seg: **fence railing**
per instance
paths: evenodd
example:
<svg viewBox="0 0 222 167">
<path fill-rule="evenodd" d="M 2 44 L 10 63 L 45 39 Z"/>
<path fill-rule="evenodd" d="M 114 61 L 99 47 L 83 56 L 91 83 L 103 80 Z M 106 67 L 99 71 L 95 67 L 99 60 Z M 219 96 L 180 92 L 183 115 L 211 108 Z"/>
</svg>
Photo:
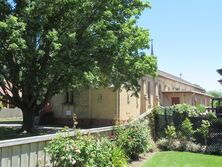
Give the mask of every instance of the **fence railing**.
<svg viewBox="0 0 222 167">
<path fill-rule="evenodd" d="M 52 134 L 48 135 L 38 136 L 32 137 L 15 139 L 3 141 L 0 141 L 0 167 L 27 167 L 50 166 L 50 156 L 45 152 L 44 148 L 47 144 L 51 140 L 56 137 L 56 134 Z M 92 129 L 80 130 L 80 133 L 85 134 L 93 134 L 108 135 L 112 135 L 114 127 L 110 126 L 111 127 L 94 128 Z M 73 131 L 69 132 L 70 137 L 71 136 L 75 136 L 75 133 L 76 132 Z"/>
<path fill-rule="evenodd" d="M 15 139 L 10 140 L 0 141 L 0 167 L 49 167 L 51 166 L 50 161 L 50 156 L 45 152 L 44 148 L 48 143 L 49 142 L 56 137 L 56 134 L 49 134 L 51 135 L 46 135 L 31 137 Z M 83 134 L 92 134 L 96 135 L 96 134 L 108 136 L 112 136 L 115 126 L 108 126 L 110 127 L 105 127 L 88 129 L 80 130 L 79 132 Z M 152 110 L 151 109 L 145 113 L 138 118 L 139 120 L 147 116 Z M 69 135 L 74 137 L 75 135 L 75 131 L 71 131 L 70 130 Z"/>
</svg>

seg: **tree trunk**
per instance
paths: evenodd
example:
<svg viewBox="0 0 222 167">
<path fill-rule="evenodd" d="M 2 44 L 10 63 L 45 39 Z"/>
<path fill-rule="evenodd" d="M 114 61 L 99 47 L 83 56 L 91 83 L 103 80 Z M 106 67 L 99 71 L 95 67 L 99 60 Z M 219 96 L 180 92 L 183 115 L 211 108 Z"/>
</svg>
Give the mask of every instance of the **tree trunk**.
<svg viewBox="0 0 222 167">
<path fill-rule="evenodd" d="M 34 111 L 31 109 L 24 109 L 22 110 L 23 116 L 23 120 L 22 131 L 33 132 L 34 128 Z"/>
</svg>

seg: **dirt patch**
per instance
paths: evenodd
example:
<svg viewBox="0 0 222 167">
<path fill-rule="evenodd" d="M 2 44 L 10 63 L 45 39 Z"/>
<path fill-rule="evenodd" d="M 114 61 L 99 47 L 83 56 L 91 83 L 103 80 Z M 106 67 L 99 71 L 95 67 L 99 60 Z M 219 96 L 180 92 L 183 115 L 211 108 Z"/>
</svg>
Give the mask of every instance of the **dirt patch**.
<svg viewBox="0 0 222 167">
<path fill-rule="evenodd" d="M 139 160 L 135 161 L 134 161 L 128 165 L 130 166 L 128 167 L 141 167 L 144 162 L 149 159 L 154 155 L 155 155 L 156 152 L 151 152 L 147 153 L 141 154 Z"/>
</svg>

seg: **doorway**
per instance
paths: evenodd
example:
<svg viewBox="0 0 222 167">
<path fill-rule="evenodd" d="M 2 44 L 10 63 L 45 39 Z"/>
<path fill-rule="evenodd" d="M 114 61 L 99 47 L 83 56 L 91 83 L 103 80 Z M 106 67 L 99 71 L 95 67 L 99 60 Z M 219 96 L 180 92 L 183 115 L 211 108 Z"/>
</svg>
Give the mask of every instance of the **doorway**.
<svg viewBox="0 0 222 167">
<path fill-rule="evenodd" d="M 172 100 L 172 105 L 180 104 L 180 97 L 172 97 L 171 102 Z"/>
</svg>

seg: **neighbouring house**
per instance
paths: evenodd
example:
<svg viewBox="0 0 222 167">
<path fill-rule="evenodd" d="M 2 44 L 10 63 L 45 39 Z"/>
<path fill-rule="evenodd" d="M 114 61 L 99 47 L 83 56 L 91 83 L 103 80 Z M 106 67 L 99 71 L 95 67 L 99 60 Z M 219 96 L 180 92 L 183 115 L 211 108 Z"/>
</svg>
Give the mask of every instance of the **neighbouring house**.
<svg viewBox="0 0 222 167">
<path fill-rule="evenodd" d="M 181 78 L 159 70 L 157 78 L 153 78 L 149 76 L 144 77 L 139 81 L 141 86 L 141 90 L 138 97 L 132 96 L 132 92 L 128 92 L 124 89 L 120 89 L 115 91 L 114 92 L 112 87 L 103 88 L 95 89 L 88 89 L 77 92 L 78 91 L 69 91 L 66 93 L 57 95 L 52 98 L 51 102 L 54 115 L 56 123 L 67 125 L 73 125 L 73 114 L 77 115 L 79 126 L 91 127 L 112 125 L 116 122 L 125 122 L 130 119 L 134 119 L 138 117 L 142 114 L 151 109 L 155 106 L 159 105 L 166 106 L 183 103 L 194 105 L 203 104 L 207 106 L 210 105 L 211 96 L 207 95 L 204 89 L 199 86 L 186 81 Z"/>
</svg>

